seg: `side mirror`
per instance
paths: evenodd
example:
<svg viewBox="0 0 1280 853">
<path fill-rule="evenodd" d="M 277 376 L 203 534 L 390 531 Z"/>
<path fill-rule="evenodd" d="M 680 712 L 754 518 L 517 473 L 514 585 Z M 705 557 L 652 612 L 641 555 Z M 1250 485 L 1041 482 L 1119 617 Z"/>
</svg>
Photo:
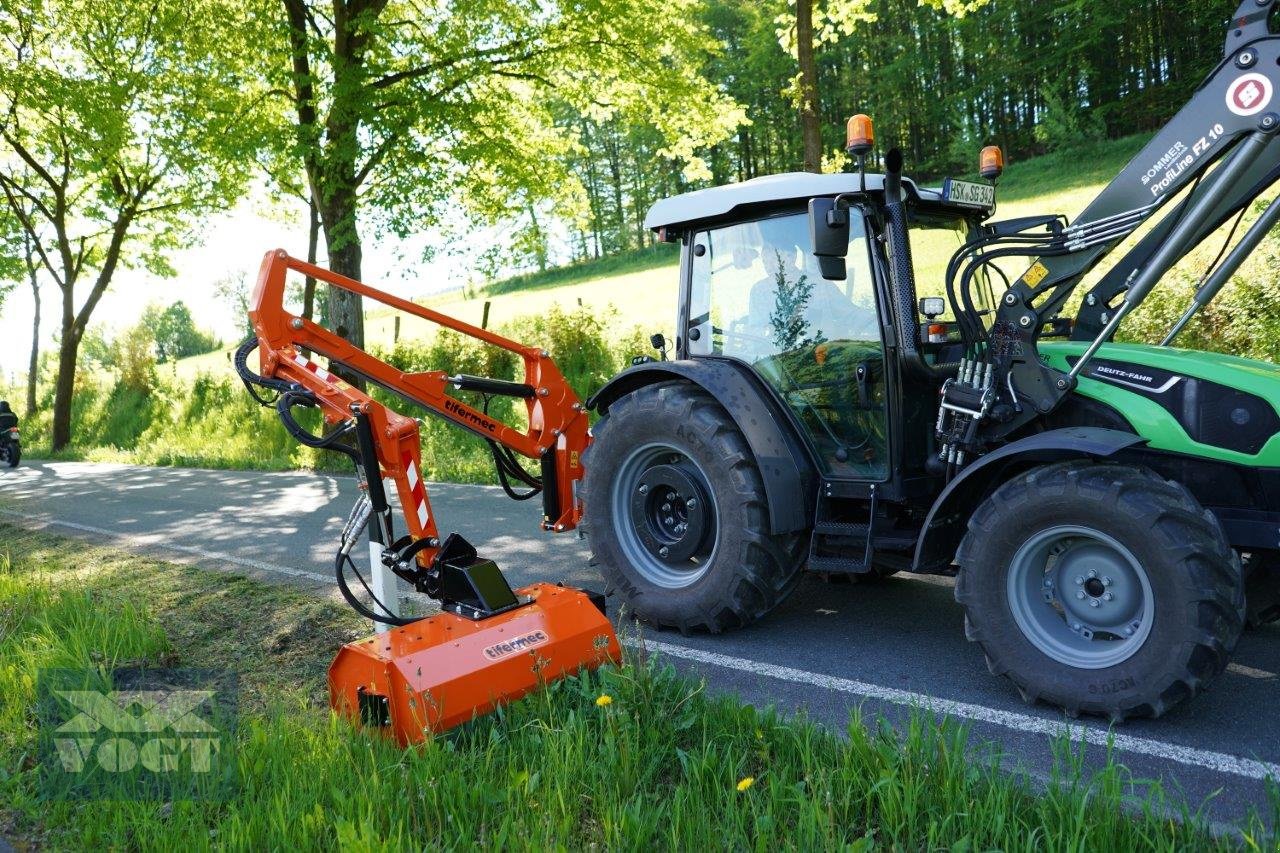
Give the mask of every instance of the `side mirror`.
<svg viewBox="0 0 1280 853">
<path fill-rule="evenodd" d="M 809 201 L 809 218 L 812 252 L 818 259 L 823 277 L 829 280 L 843 280 L 846 276 L 845 257 L 848 253 L 850 234 L 848 209 L 840 209 L 834 198 L 814 198 Z"/>
</svg>

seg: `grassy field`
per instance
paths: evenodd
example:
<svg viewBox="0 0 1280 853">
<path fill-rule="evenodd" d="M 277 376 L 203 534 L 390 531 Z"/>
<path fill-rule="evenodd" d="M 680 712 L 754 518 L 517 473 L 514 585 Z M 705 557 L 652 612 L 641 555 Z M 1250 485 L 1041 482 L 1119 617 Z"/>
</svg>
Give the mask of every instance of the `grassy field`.
<svg viewBox="0 0 1280 853">
<path fill-rule="evenodd" d="M 919 715 L 897 732 L 854 711 L 842 733 L 706 693 L 706 688 L 651 660 L 568 681 L 412 750 L 402 751 L 333 719 L 325 707 L 324 670 L 336 646 L 358 636 L 364 626 L 336 603 L 241 578 L 181 567 L 0 524 L 0 780 L 0 839 L 58 849 L 567 849 L 889 849 L 1120 850 L 1261 849 L 1270 844 L 1256 820 L 1233 835 L 1211 835 L 1195 811 L 1177 805 L 1154 786 L 1133 797 L 1127 771 L 1115 765 L 1085 777 L 1078 754 L 1059 742 L 1057 771 L 1043 787 L 999 769 L 999 754 L 971 741 L 961 726 Z M 231 669 L 241 674 L 240 716 L 235 738 L 240 788 L 224 802 L 40 801 L 35 780 L 33 684 L 42 667 L 101 669 L 140 664 Z"/>
</svg>

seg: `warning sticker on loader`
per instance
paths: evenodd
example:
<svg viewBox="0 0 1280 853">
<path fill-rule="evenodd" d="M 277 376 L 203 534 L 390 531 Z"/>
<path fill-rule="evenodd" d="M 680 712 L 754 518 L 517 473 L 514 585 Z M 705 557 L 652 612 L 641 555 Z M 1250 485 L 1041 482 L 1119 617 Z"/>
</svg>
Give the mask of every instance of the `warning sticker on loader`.
<svg viewBox="0 0 1280 853">
<path fill-rule="evenodd" d="M 512 654 L 527 651 L 535 647 L 545 644 L 549 638 L 542 630 L 536 630 L 504 642 L 487 647 L 483 650 L 486 657 L 491 660 L 497 660 Z"/>
<path fill-rule="evenodd" d="M 1244 117 L 1255 115 L 1267 107 L 1273 97 L 1273 85 L 1269 78 L 1259 73 L 1249 73 L 1238 78 L 1227 88 L 1226 105 L 1232 113 Z"/>
<path fill-rule="evenodd" d="M 1050 273 L 1043 263 L 1037 261 L 1034 265 L 1023 274 L 1022 279 L 1028 287 L 1036 287 Z"/>
</svg>

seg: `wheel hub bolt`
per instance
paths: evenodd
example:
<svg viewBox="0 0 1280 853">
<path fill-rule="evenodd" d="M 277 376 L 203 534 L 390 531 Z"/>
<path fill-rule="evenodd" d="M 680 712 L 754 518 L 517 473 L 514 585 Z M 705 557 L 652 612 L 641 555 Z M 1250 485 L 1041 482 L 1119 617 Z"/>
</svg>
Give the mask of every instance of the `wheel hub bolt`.
<svg viewBox="0 0 1280 853">
<path fill-rule="evenodd" d="M 1096 608 L 1100 606 L 1100 601 L 1096 598 L 1090 600 L 1090 606 Z"/>
<path fill-rule="evenodd" d="M 695 509 L 697 505 L 696 499 L 690 498 L 686 503 L 686 508 L 691 509 Z"/>
<path fill-rule="evenodd" d="M 671 516 L 664 516 L 664 520 L 666 524 L 670 525 L 674 523 L 674 518 Z"/>
<path fill-rule="evenodd" d="M 1112 585 L 1113 581 L 1111 577 L 1103 576 L 1102 581 L 1103 585 L 1108 587 Z"/>
<path fill-rule="evenodd" d="M 1085 593 L 1082 591 L 1078 591 L 1076 595 L 1077 599 L 1083 600 L 1085 597 Z"/>
<path fill-rule="evenodd" d="M 1091 579 L 1097 578 L 1097 574 L 1096 570 L 1090 570 L 1087 576 Z"/>
<path fill-rule="evenodd" d="M 1103 600 L 1110 602 L 1114 599 L 1114 594 L 1108 592 L 1103 595 Z"/>
<path fill-rule="evenodd" d="M 662 509 L 665 512 L 671 512 L 671 505 L 669 502 L 663 504 Z"/>
<path fill-rule="evenodd" d="M 1123 634 L 1127 637 L 1131 637 L 1134 633 L 1134 629 L 1131 627 L 1125 627 L 1123 630 Z"/>
<path fill-rule="evenodd" d="M 659 555 L 664 558 L 669 557 L 669 547 L 664 546 L 659 549 Z"/>
<path fill-rule="evenodd" d="M 1075 583 L 1078 585 L 1083 585 L 1084 581 L 1085 580 L 1083 576 L 1077 576 L 1075 579 Z"/>
<path fill-rule="evenodd" d="M 649 490 L 647 484 L 641 484 L 638 489 L 640 494 L 647 494 Z"/>
</svg>

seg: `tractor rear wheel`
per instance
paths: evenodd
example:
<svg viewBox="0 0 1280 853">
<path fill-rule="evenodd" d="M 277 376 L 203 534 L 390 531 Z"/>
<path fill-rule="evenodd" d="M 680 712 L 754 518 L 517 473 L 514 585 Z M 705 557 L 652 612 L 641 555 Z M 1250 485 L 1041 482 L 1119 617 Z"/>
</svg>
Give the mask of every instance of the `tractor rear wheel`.
<svg viewBox="0 0 1280 853">
<path fill-rule="evenodd" d="M 1079 461 L 1036 468 L 1001 485 L 973 514 L 959 552 L 956 597 L 966 610 L 966 636 L 982 646 L 991 672 L 1009 676 L 1029 703 L 1040 699 L 1064 708 L 1069 714 L 1099 714 L 1118 720 L 1135 716 L 1157 716 L 1198 693 L 1225 668 L 1244 624 L 1244 587 L 1240 560 L 1229 546 L 1218 523 L 1181 485 L 1164 480 L 1146 468 Z"/>
<path fill-rule="evenodd" d="M 643 387 L 616 400 L 593 428 L 593 441 L 584 459 L 585 526 L 592 553 L 592 564 L 597 566 L 610 590 L 619 594 L 627 611 L 658 626 L 714 632 L 744 626 L 764 616 L 788 595 L 800 576 L 804 541 L 798 533 L 771 534 L 760 469 L 743 436 L 726 410 L 711 395 L 687 383 L 669 383 Z"/>
</svg>

